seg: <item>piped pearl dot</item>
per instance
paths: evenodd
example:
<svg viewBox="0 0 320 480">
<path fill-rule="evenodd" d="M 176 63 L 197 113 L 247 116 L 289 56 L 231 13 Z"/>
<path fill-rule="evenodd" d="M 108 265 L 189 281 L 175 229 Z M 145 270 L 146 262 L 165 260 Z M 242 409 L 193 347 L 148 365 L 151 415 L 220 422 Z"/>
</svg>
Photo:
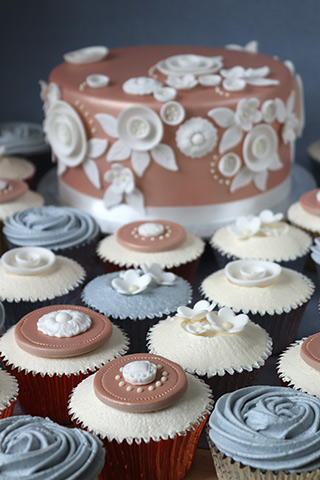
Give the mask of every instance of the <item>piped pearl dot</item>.
<svg viewBox="0 0 320 480">
<path fill-rule="evenodd" d="M 162 382 L 161 381 L 157 381 L 155 385 L 157 386 L 155 387 L 159 387 L 162 386 Z"/>
<path fill-rule="evenodd" d="M 152 385 L 148 387 L 149 392 L 150 391 L 153 391 L 154 389 L 154 385 L 153 387 Z"/>
<path fill-rule="evenodd" d="M 126 388 L 126 392 L 127 390 L 128 392 L 133 390 L 133 387 L 131 386 L 127 386 Z"/>
<path fill-rule="evenodd" d="M 137 390 L 138 393 L 142 393 L 143 392 L 143 388 L 142 387 L 138 387 Z"/>
<path fill-rule="evenodd" d="M 161 369 L 162 367 L 161 363 L 160 365 L 159 363 L 157 366 L 158 369 Z"/>
<path fill-rule="evenodd" d="M 163 371 L 162 374 L 164 376 L 168 376 L 168 372 L 167 371 Z"/>
<path fill-rule="evenodd" d="M 122 372 L 123 371 L 123 367 L 120 367 L 119 371 Z"/>
<path fill-rule="evenodd" d="M 123 387 L 125 384 L 126 383 L 122 381 L 120 382 L 119 383 L 119 387 Z"/>
<path fill-rule="evenodd" d="M 121 376 L 120 375 L 116 375 L 115 378 L 115 380 L 120 380 Z"/>
<path fill-rule="evenodd" d="M 167 379 L 167 377 L 161 377 L 161 382 L 165 382 Z"/>
</svg>

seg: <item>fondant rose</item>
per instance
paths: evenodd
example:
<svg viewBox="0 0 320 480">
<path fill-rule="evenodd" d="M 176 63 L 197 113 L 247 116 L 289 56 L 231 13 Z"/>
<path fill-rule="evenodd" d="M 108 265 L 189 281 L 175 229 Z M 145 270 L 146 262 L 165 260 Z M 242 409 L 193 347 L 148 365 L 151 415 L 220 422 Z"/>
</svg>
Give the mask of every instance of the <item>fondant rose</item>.
<svg viewBox="0 0 320 480">
<path fill-rule="evenodd" d="M 141 177 L 150 164 L 152 157 L 155 162 L 164 168 L 174 171 L 178 170 L 174 152 L 170 146 L 160 143 L 163 135 L 163 125 L 158 115 L 148 107 L 137 105 L 128 108 L 122 111 L 117 119 L 111 115 L 105 114 L 97 114 L 96 118 L 107 135 L 112 137 L 118 139 L 111 147 L 107 155 L 107 161 L 109 162 L 126 160 L 131 156 L 132 167 L 135 173 Z"/>
<path fill-rule="evenodd" d="M 278 279 L 281 273 L 281 266 L 273 262 L 251 259 L 247 259 L 245 260 L 236 260 L 228 263 L 224 268 L 225 274 L 229 281 L 234 284 L 245 287 L 264 287 L 273 283 Z"/>
<path fill-rule="evenodd" d="M 20 275 L 37 275 L 45 272 L 51 269 L 55 263 L 56 257 L 52 251 L 46 248 L 38 247 L 20 247 L 9 250 L 2 255 L 1 260 L 2 264 L 7 271 L 13 274 Z"/>
<path fill-rule="evenodd" d="M 169 75 L 183 75 L 187 74 L 200 75 L 211 73 L 213 73 L 221 69 L 223 65 L 223 58 L 220 56 L 213 57 L 209 57 L 193 54 L 182 54 L 169 57 L 166 59 L 158 62 L 157 67 L 160 72 Z"/>
<path fill-rule="evenodd" d="M 112 185 L 106 189 L 104 196 L 104 204 L 106 208 L 110 208 L 119 204 L 124 200 L 129 205 L 135 209 L 142 212 L 144 211 L 144 198 L 142 193 L 135 186 L 134 176 L 131 170 L 119 164 L 113 164 L 110 170 L 105 173 L 104 179 Z"/>
<path fill-rule="evenodd" d="M 213 151 L 217 143 L 217 130 L 209 121 L 200 117 L 193 117 L 180 126 L 176 133 L 176 140 L 179 150 L 185 155 L 192 158 L 200 158 Z"/>
<path fill-rule="evenodd" d="M 52 104 L 47 111 L 44 123 L 44 128 L 47 138 L 58 161 L 58 174 L 60 175 L 65 172 L 68 167 L 75 167 L 82 165 L 86 175 L 96 188 L 101 187 L 98 167 L 92 159 L 100 157 L 104 152 L 108 144 L 107 140 L 94 138 L 87 141 L 85 129 L 81 119 L 75 109 L 64 101 L 58 100 Z"/>
<path fill-rule="evenodd" d="M 48 313 L 39 318 L 37 325 L 38 330 L 47 335 L 60 338 L 66 337 L 69 338 L 75 336 L 88 330 L 91 326 L 92 322 L 90 317 L 82 312 L 75 310 L 65 309 L 67 310 L 59 310 Z"/>
</svg>

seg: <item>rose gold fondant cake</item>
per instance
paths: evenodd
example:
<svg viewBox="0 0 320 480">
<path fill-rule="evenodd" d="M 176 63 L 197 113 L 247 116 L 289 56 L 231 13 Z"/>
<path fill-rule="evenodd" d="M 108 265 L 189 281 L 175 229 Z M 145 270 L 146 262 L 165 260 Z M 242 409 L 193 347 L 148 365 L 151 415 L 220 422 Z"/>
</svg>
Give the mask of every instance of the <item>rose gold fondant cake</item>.
<svg viewBox="0 0 320 480">
<path fill-rule="evenodd" d="M 42 83 L 42 96 L 46 113 L 45 130 L 57 161 L 61 203 L 82 208 L 96 217 L 104 231 L 114 231 L 122 224 L 137 220 L 164 218 L 175 221 L 196 232 L 207 234 L 219 223 L 230 221 L 240 214 L 252 213 L 277 204 L 288 195 L 290 188 L 290 162 L 293 155 L 295 138 L 301 134 L 304 121 L 302 83 L 291 62 L 284 62 L 253 52 L 207 47 L 169 47 L 161 46 L 121 48 L 112 50 L 99 46 L 79 50 L 65 55 L 65 61 L 51 72 L 49 84 Z"/>
</svg>

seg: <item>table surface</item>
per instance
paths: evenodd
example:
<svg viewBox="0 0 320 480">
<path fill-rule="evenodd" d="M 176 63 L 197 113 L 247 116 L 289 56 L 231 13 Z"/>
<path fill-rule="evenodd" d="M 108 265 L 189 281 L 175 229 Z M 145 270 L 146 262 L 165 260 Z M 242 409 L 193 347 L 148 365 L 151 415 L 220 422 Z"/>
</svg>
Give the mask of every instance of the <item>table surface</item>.
<svg viewBox="0 0 320 480">
<path fill-rule="evenodd" d="M 185 480 L 217 480 L 218 478 L 216 475 L 212 458 L 209 450 L 202 449 L 198 449 L 194 463 L 189 473 L 185 478 Z"/>
</svg>

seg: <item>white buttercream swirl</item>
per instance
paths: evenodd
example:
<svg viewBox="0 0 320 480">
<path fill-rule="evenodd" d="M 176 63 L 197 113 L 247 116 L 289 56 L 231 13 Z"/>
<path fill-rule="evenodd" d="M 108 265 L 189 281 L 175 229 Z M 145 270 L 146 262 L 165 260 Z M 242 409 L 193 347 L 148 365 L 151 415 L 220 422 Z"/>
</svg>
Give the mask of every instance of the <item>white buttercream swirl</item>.
<svg viewBox="0 0 320 480">
<path fill-rule="evenodd" d="M 91 327 L 92 321 L 90 317 L 82 312 L 69 309 L 59 310 L 48 313 L 39 318 L 37 325 L 38 330 L 47 335 L 52 337 L 65 338 L 65 337 L 70 338 L 86 331 Z"/>
</svg>

